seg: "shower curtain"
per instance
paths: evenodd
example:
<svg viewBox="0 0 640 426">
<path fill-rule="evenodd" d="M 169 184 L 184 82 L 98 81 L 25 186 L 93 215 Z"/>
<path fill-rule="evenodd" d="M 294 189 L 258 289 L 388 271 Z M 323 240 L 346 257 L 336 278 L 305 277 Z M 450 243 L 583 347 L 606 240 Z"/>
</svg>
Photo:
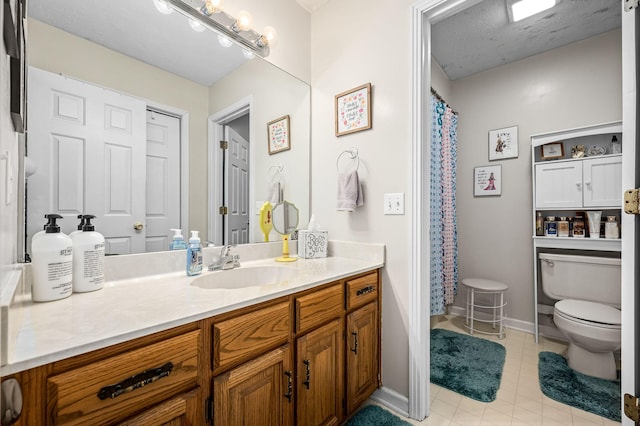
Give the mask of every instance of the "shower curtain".
<svg viewBox="0 0 640 426">
<path fill-rule="evenodd" d="M 432 95 L 431 100 L 431 109 L 432 117 L 430 177 L 430 274 L 431 296 L 431 315 L 445 314 L 446 305 L 452 304 L 457 291 L 458 275 L 457 254 L 456 197 L 456 182 L 457 114 L 444 102 Z"/>
</svg>

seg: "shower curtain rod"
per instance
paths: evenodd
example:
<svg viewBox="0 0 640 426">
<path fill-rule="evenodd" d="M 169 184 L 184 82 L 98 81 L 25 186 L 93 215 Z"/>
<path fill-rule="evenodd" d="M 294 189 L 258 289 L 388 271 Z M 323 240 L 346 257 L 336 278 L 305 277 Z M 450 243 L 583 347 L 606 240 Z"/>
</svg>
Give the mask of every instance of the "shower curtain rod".
<svg viewBox="0 0 640 426">
<path fill-rule="evenodd" d="M 437 91 L 432 88 L 431 89 L 431 94 L 435 96 L 437 99 L 445 104 L 450 107 L 446 100 L 442 97 L 441 96 Z M 452 109 L 452 113 L 456 115 L 459 113 L 453 110 Z"/>
</svg>

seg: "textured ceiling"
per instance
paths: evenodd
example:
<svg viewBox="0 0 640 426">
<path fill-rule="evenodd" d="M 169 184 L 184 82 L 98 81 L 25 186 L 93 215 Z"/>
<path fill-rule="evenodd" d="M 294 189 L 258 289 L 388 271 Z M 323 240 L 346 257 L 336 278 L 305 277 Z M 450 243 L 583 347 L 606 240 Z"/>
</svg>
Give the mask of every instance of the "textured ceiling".
<svg viewBox="0 0 640 426">
<path fill-rule="evenodd" d="M 437 23 L 432 26 L 432 55 L 452 81 L 486 70 L 612 30 L 621 26 L 621 4 L 619 0 L 562 0 L 553 8 L 531 17 L 515 23 L 509 23 L 505 0 L 485 0 L 480 3 Z"/>
</svg>

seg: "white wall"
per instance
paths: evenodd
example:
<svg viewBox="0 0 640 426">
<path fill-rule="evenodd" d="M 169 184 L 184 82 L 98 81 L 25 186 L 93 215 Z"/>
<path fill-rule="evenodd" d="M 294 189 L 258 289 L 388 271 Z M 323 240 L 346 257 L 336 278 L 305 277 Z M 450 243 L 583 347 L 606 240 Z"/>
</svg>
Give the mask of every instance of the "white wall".
<svg viewBox="0 0 640 426">
<path fill-rule="evenodd" d="M 533 293 L 532 204 L 530 135 L 622 119 L 621 32 L 617 29 L 596 37 L 560 48 L 460 80 L 453 81 L 450 102 L 459 113 L 458 132 L 457 203 L 459 243 L 459 275 L 461 279 L 467 277 L 483 277 L 499 280 L 508 284 L 506 316 L 531 323 L 534 319 Z M 488 130 L 518 125 L 519 145 L 519 158 L 488 162 Z M 502 165 L 502 196 L 473 198 L 473 167 L 490 164 Z M 464 306 L 464 290 L 456 299 L 456 306 Z"/>
<path fill-rule="evenodd" d="M 408 213 L 403 216 L 382 215 L 383 193 L 405 192 L 405 211 L 410 213 L 411 149 L 411 44 L 410 1 L 388 2 L 381 0 L 331 0 L 312 14 L 311 20 L 312 148 L 312 211 L 333 239 L 385 243 L 387 250 L 383 279 L 383 385 L 403 395 L 408 395 L 408 306 L 410 238 L 410 218 Z M 508 315 L 526 321 L 533 321 L 531 231 L 531 190 L 529 134 L 621 119 L 621 92 L 619 32 L 615 32 L 545 54 L 541 64 L 536 63 L 541 58 L 529 59 L 449 84 L 435 65 L 433 86 L 459 114 L 458 189 L 458 207 L 460 250 L 460 276 L 489 276 L 510 283 Z M 499 198 L 472 198 L 472 167 L 488 164 L 488 130 L 519 125 L 519 159 L 503 161 L 503 195 Z M 337 138 L 334 134 L 334 95 L 366 82 L 373 84 L 373 129 Z M 360 153 L 360 175 L 365 184 L 365 206 L 352 213 L 336 212 L 335 205 L 337 178 L 334 164 L 340 152 L 351 146 L 357 147 Z"/>
</svg>

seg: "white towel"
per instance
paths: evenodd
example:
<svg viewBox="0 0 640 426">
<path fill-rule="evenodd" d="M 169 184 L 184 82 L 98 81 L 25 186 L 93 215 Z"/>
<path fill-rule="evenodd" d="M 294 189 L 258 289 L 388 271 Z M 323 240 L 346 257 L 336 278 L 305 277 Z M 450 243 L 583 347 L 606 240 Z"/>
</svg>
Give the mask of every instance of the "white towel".
<svg viewBox="0 0 640 426">
<path fill-rule="evenodd" d="M 362 206 L 364 202 L 363 195 L 362 186 L 359 181 L 357 171 L 354 171 L 346 173 L 339 173 L 338 178 L 337 205 L 337 211 L 346 211 L 353 212 L 356 207 Z"/>
<path fill-rule="evenodd" d="M 281 187 L 280 182 L 276 181 L 277 182 L 270 182 L 269 181 L 267 190 L 268 192 L 268 201 L 274 206 L 280 202 L 281 200 L 280 195 Z"/>
</svg>

